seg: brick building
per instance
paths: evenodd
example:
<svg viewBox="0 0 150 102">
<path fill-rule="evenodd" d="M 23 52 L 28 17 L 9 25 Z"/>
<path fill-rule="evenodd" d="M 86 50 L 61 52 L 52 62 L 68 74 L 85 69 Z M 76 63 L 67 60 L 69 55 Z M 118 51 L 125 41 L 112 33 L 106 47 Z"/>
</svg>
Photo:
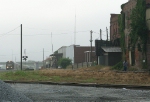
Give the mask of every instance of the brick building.
<svg viewBox="0 0 150 102">
<path fill-rule="evenodd" d="M 66 58 L 68 58 L 72 60 L 72 63 L 80 63 L 85 62 L 88 60 L 85 59 L 90 59 L 91 59 L 90 56 L 91 58 L 90 54 L 91 50 L 90 52 L 91 47 L 90 46 L 86 46 L 74 45 L 69 45 L 71 46 L 67 46 L 66 49 Z M 89 62 L 91 62 L 95 61 L 96 59 L 95 52 L 94 52 L 93 51 L 95 51 L 95 48 L 96 47 L 92 47 L 92 51 L 93 53 L 92 53 L 92 61 L 90 60 L 87 61 Z M 88 54 L 88 58 L 87 58 L 87 54 Z M 89 53 L 87 53 L 88 51 Z"/>
<path fill-rule="evenodd" d="M 149 70 L 150 68 L 150 19 L 149 21 L 150 17 L 150 0 L 146 0 L 146 4 L 147 8 L 146 13 L 146 18 L 149 31 L 149 34 L 147 48 L 147 58 Z"/>
<path fill-rule="evenodd" d="M 112 44 L 112 46 L 116 46 L 119 47 L 120 45 L 120 39 L 119 41 L 120 37 L 119 30 L 118 20 L 118 16 L 121 14 L 111 14 L 110 21 L 110 40 Z"/>
<path fill-rule="evenodd" d="M 110 21 L 110 41 L 114 41 L 115 39 L 120 38 L 119 30 L 118 23 L 118 16 L 121 14 L 111 14 Z"/>
<path fill-rule="evenodd" d="M 92 47 L 92 55 L 91 54 L 91 47 L 89 46 L 72 45 L 68 46 L 64 46 L 60 47 L 57 51 L 54 52 L 57 52 L 51 55 L 50 56 L 50 60 L 48 60 L 46 61 L 50 63 L 47 64 L 51 64 L 48 66 L 56 68 L 58 67 L 58 60 L 61 58 L 67 58 L 71 59 L 73 64 L 81 63 L 86 62 L 91 62 L 96 61 L 95 48 L 96 47 Z M 92 56 L 92 58 L 90 57 Z"/>
<path fill-rule="evenodd" d="M 141 57 L 140 58 L 141 55 L 139 51 L 138 51 L 136 47 L 135 50 L 133 50 L 131 49 L 129 43 L 130 45 L 130 35 L 129 37 L 130 31 L 130 21 L 131 23 L 130 19 L 129 19 L 132 12 L 132 9 L 135 8 L 136 4 L 136 0 L 129 0 L 128 2 L 122 5 L 122 11 L 125 15 L 125 31 L 124 29 L 125 35 L 125 40 L 126 54 L 126 58 L 128 61 L 130 65 L 134 66 L 135 65 L 139 67 L 141 65 L 139 65 Z"/>
<path fill-rule="evenodd" d="M 92 62 L 96 60 L 95 51 L 95 47 L 92 47 L 92 55 L 91 54 L 91 49 L 90 51 L 91 47 L 89 46 L 75 46 L 74 49 L 74 62 L 77 63 L 88 62 Z M 92 58 L 90 57 L 92 56 Z"/>
<path fill-rule="evenodd" d="M 129 37 L 130 31 L 130 23 L 131 23 L 130 19 L 129 19 L 133 9 L 134 7 L 135 9 L 136 3 L 137 0 L 128 0 L 128 2 L 124 4 L 121 5 L 122 9 L 121 13 L 122 11 L 125 15 L 125 29 L 124 31 L 125 35 L 125 39 L 126 55 L 126 59 L 128 60 L 129 64 L 133 66 L 135 65 L 137 67 L 141 68 L 142 56 L 141 52 L 139 52 L 137 46 L 135 46 L 135 50 L 133 50 L 130 46 L 130 35 Z M 112 28 L 118 29 L 117 28 L 117 26 L 115 26 L 114 23 L 117 18 L 116 19 L 117 14 L 115 15 L 111 14 L 110 25 L 110 32 L 111 40 L 113 40 L 113 35 L 114 37 L 116 33 L 115 32 L 117 31 Z M 150 19 L 149 21 L 150 17 L 150 0 L 146 0 L 146 4 L 145 6 L 147 7 L 146 14 L 147 24 L 150 31 Z M 147 58 L 149 66 L 150 66 L 150 33 L 149 35 L 147 47 L 148 51 L 147 49 Z M 113 24 L 114 26 L 112 27 Z M 116 23 L 117 25 L 117 22 Z"/>
</svg>

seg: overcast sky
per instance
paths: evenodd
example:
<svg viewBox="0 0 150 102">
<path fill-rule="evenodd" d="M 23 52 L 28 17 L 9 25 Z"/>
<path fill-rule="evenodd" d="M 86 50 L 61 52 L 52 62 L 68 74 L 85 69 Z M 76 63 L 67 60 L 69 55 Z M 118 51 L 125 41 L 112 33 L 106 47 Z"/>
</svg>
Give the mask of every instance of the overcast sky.
<svg viewBox="0 0 150 102">
<path fill-rule="evenodd" d="M 120 10 L 120 5 L 128 1 L 129 0 L 0 0 L 0 57 L 0 62 L 5 62 L 9 60 L 20 61 L 20 26 L 22 23 L 23 31 L 23 56 L 24 54 L 24 49 L 26 49 L 26 55 L 29 57 L 28 60 L 43 61 L 43 47 L 44 49 L 44 59 L 52 53 L 52 43 L 53 45 L 53 52 L 57 50 L 62 46 L 68 46 L 74 44 L 74 43 L 81 46 L 90 46 L 90 30 L 93 30 L 93 40 L 98 39 L 99 39 L 99 30 L 102 29 L 102 39 L 105 40 L 106 38 L 106 27 L 110 27 L 110 13 L 120 13 L 121 9 Z M 76 29 L 76 39 L 74 42 L 74 37 L 75 27 Z M 92 45 L 95 45 L 94 40 Z M 76 19 L 74 18 L 76 14 Z"/>
</svg>

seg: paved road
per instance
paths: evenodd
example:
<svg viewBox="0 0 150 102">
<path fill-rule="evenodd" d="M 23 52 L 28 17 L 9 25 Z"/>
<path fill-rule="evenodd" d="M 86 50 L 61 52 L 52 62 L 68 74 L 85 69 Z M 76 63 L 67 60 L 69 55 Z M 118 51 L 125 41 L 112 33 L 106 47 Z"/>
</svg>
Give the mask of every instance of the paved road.
<svg viewBox="0 0 150 102">
<path fill-rule="evenodd" d="M 12 87 L 18 91 L 19 91 L 24 94 L 35 102 L 117 102 L 150 102 L 150 90 L 133 90 L 124 88 L 120 89 L 106 88 L 86 87 L 72 86 L 54 85 L 50 85 L 34 84 L 10 84 L 11 86 Z"/>
</svg>

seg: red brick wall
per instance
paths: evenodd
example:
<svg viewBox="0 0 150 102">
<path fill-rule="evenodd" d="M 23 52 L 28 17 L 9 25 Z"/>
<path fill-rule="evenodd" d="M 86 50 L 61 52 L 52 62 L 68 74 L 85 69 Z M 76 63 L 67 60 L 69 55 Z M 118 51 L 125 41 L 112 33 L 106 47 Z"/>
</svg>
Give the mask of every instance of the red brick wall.
<svg viewBox="0 0 150 102">
<path fill-rule="evenodd" d="M 125 42 L 127 46 L 129 42 L 129 36 L 128 38 L 129 31 L 128 33 L 129 29 L 130 25 L 129 27 L 131 21 L 129 19 L 132 12 L 132 10 L 136 5 L 136 0 L 130 0 L 126 3 L 125 3 L 122 11 L 125 13 L 125 35 L 126 39 Z M 117 28 L 117 25 L 118 21 L 117 16 L 119 14 L 111 14 L 110 23 L 110 40 L 113 40 L 114 32 L 116 31 L 113 29 Z M 135 53 L 135 65 L 138 67 L 140 67 L 142 62 L 141 61 L 142 57 L 141 52 L 139 52 L 136 48 Z M 147 58 L 149 67 L 150 69 L 150 40 L 149 41 L 148 39 L 147 52 Z M 126 59 L 129 60 L 129 51 L 127 51 L 126 55 Z M 150 0 L 146 0 L 146 4 L 150 4 Z M 149 35 L 149 39 L 150 39 L 150 34 Z"/>
<path fill-rule="evenodd" d="M 146 0 L 146 4 L 150 3 L 150 0 Z"/>
<path fill-rule="evenodd" d="M 129 19 L 132 12 L 132 10 L 136 5 L 136 0 L 131 0 L 126 3 L 125 4 L 123 8 L 123 12 L 125 13 L 125 28 L 128 29 L 131 21 Z"/>
<path fill-rule="evenodd" d="M 83 52 L 87 51 L 90 51 L 90 49 L 91 47 L 86 46 L 88 47 L 80 46 L 75 46 L 74 49 L 74 58 L 75 62 L 73 63 L 80 63 L 85 62 L 85 53 Z M 92 57 L 93 61 L 97 59 L 96 58 L 95 53 L 92 53 L 93 59 Z M 92 47 L 92 51 L 95 51 L 95 47 Z"/>
<path fill-rule="evenodd" d="M 147 51 L 147 61 L 148 67 L 150 70 L 150 32 L 149 30 L 148 38 Z M 149 0 L 149 1 L 150 1 L 150 0 Z"/>
<path fill-rule="evenodd" d="M 148 67 L 150 70 L 150 44 L 147 44 L 147 57 Z"/>
<path fill-rule="evenodd" d="M 137 68 L 142 68 L 142 53 L 138 51 L 138 48 L 136 48 L 135 51 L 135 59 L 136 63 L 135 64 Z"/>
<path fill-rule="evenodd" d="M 119 30 L 118 23 L 118 18 L 119 14 L 111 14 L 110 23 L 110 39 L 111 41 L 116 39 L 119 38 L 120 38 Z"/>
<path fill-rule="evenodd" d="M 135 7 L 136 3 L 136 0 L 130 0 L 126 3 L 125 4 L 123 8 L 123 12 L 125 12 L 131 10 Z"/>
<path fill-rule="evenodd" d="M 147 51 L 147 59 L 148 69 L 150 69 L 150 32 L 149 30 L 148 38 Z M 150 0 L 146 0 L 146 4 L 150 4 Z"/>
</svg>

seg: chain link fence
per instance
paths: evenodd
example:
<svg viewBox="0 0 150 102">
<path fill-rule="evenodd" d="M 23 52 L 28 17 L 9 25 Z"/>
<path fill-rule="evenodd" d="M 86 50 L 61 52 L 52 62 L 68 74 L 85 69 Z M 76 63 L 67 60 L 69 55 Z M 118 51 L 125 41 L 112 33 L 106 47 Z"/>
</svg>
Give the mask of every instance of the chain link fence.
<svg viewBox="0 0 150 102">
<path fill-rule="evenodd" d="M 82 68 L 86 68 L 96 65 L 95 63 L 89 62 L 84 62 L 80 63 L 75 63 L 68 66 L 67 69 L 75 69 Z"/>
</svg>

